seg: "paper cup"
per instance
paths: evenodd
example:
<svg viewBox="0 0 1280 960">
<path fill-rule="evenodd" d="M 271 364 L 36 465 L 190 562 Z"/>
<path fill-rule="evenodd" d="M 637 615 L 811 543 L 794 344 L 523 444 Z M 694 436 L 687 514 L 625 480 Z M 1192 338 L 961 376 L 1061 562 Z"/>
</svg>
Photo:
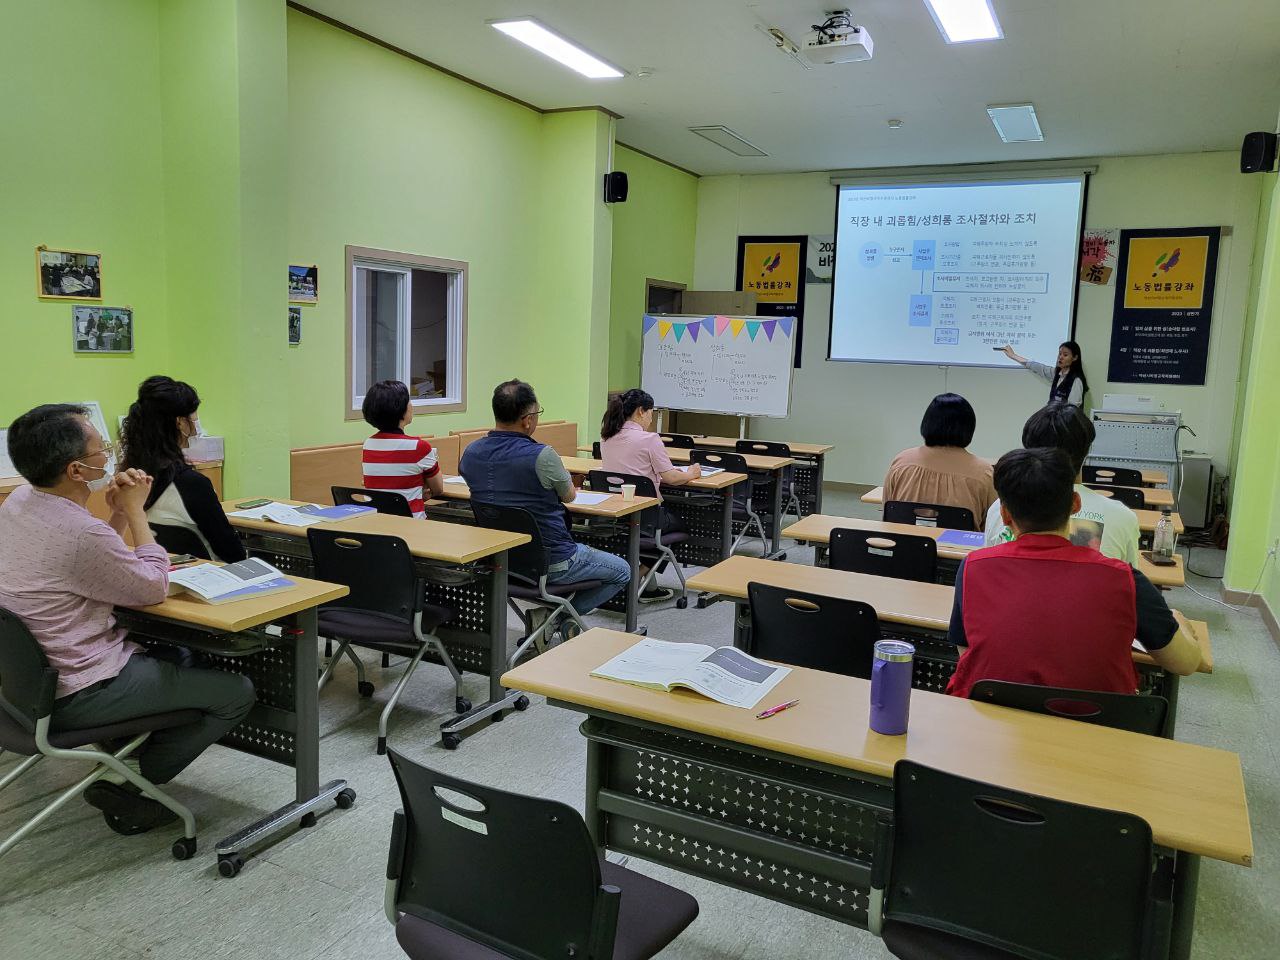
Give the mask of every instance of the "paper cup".
<svg viewBox="0 0 1280 960">
<path fill-rule="evenodd" d="M 635 498 L 636 490 L 636 484 L 620 484 L 621 495 L 625 501 L 630 501 Z"/>
</svg>

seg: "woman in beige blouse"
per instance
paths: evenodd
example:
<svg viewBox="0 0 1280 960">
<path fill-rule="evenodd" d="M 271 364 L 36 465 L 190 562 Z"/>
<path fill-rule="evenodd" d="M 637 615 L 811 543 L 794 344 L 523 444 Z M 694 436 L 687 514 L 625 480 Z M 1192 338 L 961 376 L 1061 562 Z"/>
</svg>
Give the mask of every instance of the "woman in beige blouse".
<svg viewBox="0 0 1280 960">
<path fill-rule="evenodd" d="M 968 401 L 953 392 L 935 396 L 925 412 L 919 428 L 925 445 L 903 450 L 893 461 L 884 482 L 884 500 L 913 502 L 967 508 L 972 511 L 976 524 L 981 524 L 990 506 L 997 498 L 993 483 L 992 464 L 966 451 L 976 429 L 976 415 Z"/>
</svg>

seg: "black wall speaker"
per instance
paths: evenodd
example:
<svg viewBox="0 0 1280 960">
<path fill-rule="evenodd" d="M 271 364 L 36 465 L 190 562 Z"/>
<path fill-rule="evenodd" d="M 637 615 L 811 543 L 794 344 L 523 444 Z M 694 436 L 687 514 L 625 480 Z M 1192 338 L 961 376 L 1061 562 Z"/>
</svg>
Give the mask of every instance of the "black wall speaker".
<svg viewBox="0 0 1280 960">
<path fill-rule="evenodd" d="M 1241 151 L 1240 169 L 1242 173 L 1271 172 L 1275 164 L 1277 153 L 1277 134 L 1264 132 L 1252 132 L 1245 136 Z"/>
<path fill-rule="evenodd" d="M 615 203 L 626 202 L 628 195 L 628 178 L 625 172 L 615 171 L 604 174 L 604 203 Z"/>
</svg>

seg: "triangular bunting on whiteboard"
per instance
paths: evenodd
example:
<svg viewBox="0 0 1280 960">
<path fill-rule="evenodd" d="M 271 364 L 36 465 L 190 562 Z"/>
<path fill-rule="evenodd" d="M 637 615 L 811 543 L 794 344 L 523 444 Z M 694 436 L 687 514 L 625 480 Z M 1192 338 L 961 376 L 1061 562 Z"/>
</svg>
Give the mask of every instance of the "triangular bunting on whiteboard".
<svg viewBox="0 0 1280 960">
<path fill-rule="evenodd" d="M 644 315 L 643 320 L 642 335 L 647 334 L 657 321 L 652 315 Z"/>
<path fill-rule="evenodd" d="M 687 326 L 686 324 L 676 323 L 673 327 L 677 343 L 680 342 Z"/>
<path fill-rule="evenodd" d="M 748 321 L 746 325 L 751 340 L 754 341 L 760 329 L 761 322 L 757 321 Z"/>
<path fill-rule="evenodd" d="M 777 321 L 773 320 L 763 321 L 762 326 L 769 341 L 771 341 L 773 337 L 777 324 Z"/>
<path fill-rule="evenodd" d="M 715 333 L 715 323 L 716 319 L 713 315 L 702 319 L 702 327 L 709 333 Z"/>
<path fill-rule="evenodd" d="M 746 323 L 745 321 L 737 319 L 733 319 L 728 321 L 731 329 L 733 338 L 737 338 L 742 331 Z"/>
<path fill-rule="evenodd" d="M 665 339 L 667 335 L 671 332 L 672 327 L 672 323 L 665 321 L 659 321 L 658 326 L 660 339 Z"/>
<path fill-rule="evenodd" d="M 686 331 L 692 340 L 696 341 L 699 333 L 702 328 L 702 322 L 695 322 L 687 324 Z"/>
<path fill-rule="evenodd" d="M 791 336 L 794 323 L 794 317 L 782 317 L 777 320 L 785 335 L 789 337 Z"/>
<path fill-rule="evenodd" d="M 717 316 L 714 318 L 715 324 L 715 334 L 718 336 L 722 334 L 731 324 L 730 318 L 723 316 Z"/>
</svg>

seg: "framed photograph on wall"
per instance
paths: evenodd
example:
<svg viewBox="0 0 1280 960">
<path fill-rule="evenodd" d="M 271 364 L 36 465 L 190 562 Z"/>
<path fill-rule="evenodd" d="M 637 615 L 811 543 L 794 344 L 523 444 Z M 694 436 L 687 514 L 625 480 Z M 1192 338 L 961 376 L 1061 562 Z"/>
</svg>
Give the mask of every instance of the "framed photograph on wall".
<svg viewBox="0 0 1280 960">
<path fill-rule="evenodd" d="M 134 346 L 134 332 L 132 311 L 130 307 L 118 308 L 76 306 L 72 308 L 73 326 L 73 348 L 75 353 L 132 353 Z"/>
<path fill-rule="evenodd" d="M 102 300 L 101 275 L 101 254 L 79 251 L 54 250 L 41 246 L 36 248 L 36 273 L 38 297 L 42 299 Z"/>
<path fill-rule="evenodd" d="M 316 303 L 318 298 L 318 269 L 316 265 L 289 265 L 289 289 L 288 302 L 293 303 Z"/>
<path fill-rule="evenodd" d="M 301 307 L 291 306 L 288 309 L 288 343 L 292 345 L 301 343 L 302 313 Z"/>
</svg>

